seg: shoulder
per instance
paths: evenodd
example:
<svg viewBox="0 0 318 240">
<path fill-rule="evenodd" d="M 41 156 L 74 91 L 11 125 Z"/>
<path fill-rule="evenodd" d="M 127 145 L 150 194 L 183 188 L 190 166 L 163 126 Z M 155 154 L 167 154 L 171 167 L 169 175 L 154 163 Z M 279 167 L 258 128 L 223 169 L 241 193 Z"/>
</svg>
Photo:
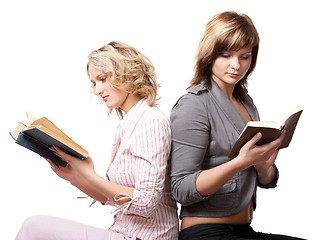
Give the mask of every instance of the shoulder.
<svg viewBox="0 0 318 240">
<path fill-rule="evenodd" d="M 172 110 L 172 114 L 176 113 L 177 111 L 183 114 L 187 113 L 185 111 L 189 112 L 189 113 L 194 110 L 198 110 L 198 111 L 206 109 L 208 93 L 208 89 L 204 86 L 201 84 L 199 84 L 188 89 L 188 93 L 187 93 L 179 98 L 177 102 L 175 104 Z"/>
<path fill-rule="evenodd" d="M 156 140 L 161 139 L 163 144 L 168 144 L 171 139 L 171 127 L 170 122 L 166 115 L 157 107 L 153 106 L 154 107 L 148 107 L 146 111 L 142 114 L 133 130 L 132 137 L 133 140 L 132 143 L 133 146 L 139 146 L 140 142 L 147 142 L 153 144 Z"/>
<path fill-rule="evenodd" d="M 187 94 L 183 95 L 177 102 L 174 106 L 171 112 L 170 116 L 171 126 L 175 133 L 179 129 L 196 129 L 194 128 L 201 129 L 209 129 L 209 121 L 210 123 L 209 116 L 209 100 L 210 98 L 208 89 L 201 85 L 197 85 L 189 89 Z"/>
<path fill-rule="evenodd" d="M 201 84 L 197 84 L 199 85 L 192 86 L 192 87 L 188 89 L 188 93 L 196 95 L 200 95 L 205 93 L 209 91 L 208 90 L 204 85 Z"/>
<path fill-rule="evenodd" d="M 149 107 L 151 106 L 149 106 L 140 119 L 140 123 L 145 124 L 154 124 L 165 127 L 170 127 L 170 123 L 168 117 L 156 106 Z"/>
</svg>

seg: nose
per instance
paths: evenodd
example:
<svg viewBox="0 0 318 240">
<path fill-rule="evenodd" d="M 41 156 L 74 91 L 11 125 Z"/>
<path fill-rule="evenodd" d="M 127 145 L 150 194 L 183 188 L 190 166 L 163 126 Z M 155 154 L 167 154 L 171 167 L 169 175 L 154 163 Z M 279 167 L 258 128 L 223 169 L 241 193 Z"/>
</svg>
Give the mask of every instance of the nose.
<svg viewBox="0 0 318 240">
<path fill-rule="evenodd" d="M 237 57 L 232 57 L 231 61 L 231 65 L 230 65 L 232 69 L 237 70 L 241 69 L 240 68 L 240 59 Z"/>
<path fill-rule="evenodd" d="M 103 93 L 103 91 L 102 82 L 100 81 L 96 81 L 95 84 L 95 95 L 99 95 Z"/>
</svg>

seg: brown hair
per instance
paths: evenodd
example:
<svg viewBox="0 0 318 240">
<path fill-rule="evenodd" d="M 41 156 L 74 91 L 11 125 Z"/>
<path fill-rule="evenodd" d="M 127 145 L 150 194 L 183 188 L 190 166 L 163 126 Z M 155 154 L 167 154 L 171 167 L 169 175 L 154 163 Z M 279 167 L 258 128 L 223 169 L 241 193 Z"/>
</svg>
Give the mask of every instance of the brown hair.
<svg viewBox="0 0 318 240">
<path fill-rule="evenodd" d="M 256 29 L 251 19 L 247 15 L 243 14 L 240 15 L 235 12 L 224 12 L 214 16 L 207 24 L 200 41 L 199 44 L 195 60 L 196 60 L 194 77 L 191 81 L 190 87 L 197 85 L 201 83 L 209 89 L 211 88 L 212 80 L 212 66 L 215 59 L 225 51 L 236 51 L 245 47 L 252 47 L 252 59 L 250 67 L 245 75 L 236 85 L 233 94 L 235 98 L 241 98 L 245 91 L 247 93 L 247 79 L 249 75 L 254 69 L 256 64 L 259 46 L 259 37 Z"/>
</svg>

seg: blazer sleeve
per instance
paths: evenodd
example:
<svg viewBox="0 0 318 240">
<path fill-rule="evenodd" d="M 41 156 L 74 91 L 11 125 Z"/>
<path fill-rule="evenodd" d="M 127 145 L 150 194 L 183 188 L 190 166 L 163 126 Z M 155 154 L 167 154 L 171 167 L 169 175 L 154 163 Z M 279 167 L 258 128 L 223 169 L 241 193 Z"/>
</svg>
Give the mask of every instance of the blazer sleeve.
<svg viewBox="0 0 318 240">
<path fill-rule="evenodd" d="M 174 198 L 180 203 L 185 206 L 204 200 L 206 197 L 201 196 L 196 189 L 196 181 L 199 174 L 202 170 L 202 164 L 207 148 L 210 142 L 210 126 L 206 106 L 204 99 L 197 94 L 188 93 L 188 94 L 181 97 L 172 110 L 171 115 L 172 142 L 171 151 L 171 187 Z"/>
<path fill-rule="evenodd" d="M 277 183 L 279 178 L 279 171 L 276 165 L 277 164 L 273 164 L 273 166 L 275 170 L 275 176 L 271 183 L 267 184 L 268 185 L 263 185 L 258 182 L 258 186 L 261 188 L 270 189 L 268 188 L 273 188 L 277 187 Z"/>
</svg>

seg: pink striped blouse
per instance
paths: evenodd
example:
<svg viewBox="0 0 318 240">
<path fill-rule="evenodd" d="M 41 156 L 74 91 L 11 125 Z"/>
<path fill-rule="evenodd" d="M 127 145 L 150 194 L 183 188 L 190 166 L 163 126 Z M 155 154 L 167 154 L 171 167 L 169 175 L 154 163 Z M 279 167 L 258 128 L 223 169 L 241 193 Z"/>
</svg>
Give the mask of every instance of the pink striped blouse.
<svg viewBox="0 0 318 240">
<path fill-rule="evenodd" d="M 109 180 L 118 184 L 134 188 L 134 194 L 131 196 L 120 194 L 114 198 L 129 197 L 130 201 L 125 204 L 121 205 L 116 204 L 115 200 L 110 200 L 105 203 L 108 205 L 113 205 L 117 207 L 117 212 L 114 217 L 114 222 L 110 228 L 110 230 L 121 233 L 129 237 L 136 237 L 144 240 L 148 239 L 169 240 L 177 239 L 178 233 L 178 227 L 177 208 L 176 203 L 170 191 L 169 171 L 165 171 L 170 166 L 167 161 L 170 153 L 171 133 L 169 121 L 163 113 L 156 107 L 149 107 L 144 99 L 133 106 L 120 122 L 117 130 L 112 152 L 111 162 L 106 174 L 106 176 Z"/>
</svg>

